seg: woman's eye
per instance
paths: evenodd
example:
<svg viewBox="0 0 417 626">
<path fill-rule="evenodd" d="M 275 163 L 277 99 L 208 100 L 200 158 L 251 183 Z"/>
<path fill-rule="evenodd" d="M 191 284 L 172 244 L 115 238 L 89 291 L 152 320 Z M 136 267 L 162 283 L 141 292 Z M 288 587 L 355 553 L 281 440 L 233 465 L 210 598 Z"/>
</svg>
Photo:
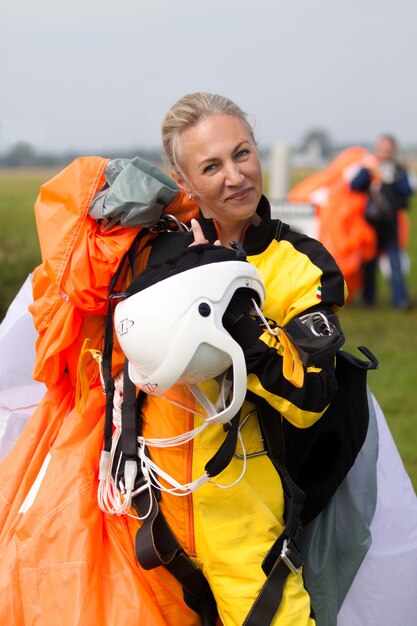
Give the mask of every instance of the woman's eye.
<svg viewBox="0 0 417 626">
<path fill-rule="evenodd" d="M 249 154 L 249 150 L 245 149 L 244 150 L 240 150 L 236 155 L 236 157 L 237 159 L 244 158 Z"/>
<path fill-rule="evenodd" d="M 216 169 L 216 164 L 210 164 L 203 168 L 203 174 L 209 173 L 213 171 L 214 171 L 215 167 Z"/>
</svg>

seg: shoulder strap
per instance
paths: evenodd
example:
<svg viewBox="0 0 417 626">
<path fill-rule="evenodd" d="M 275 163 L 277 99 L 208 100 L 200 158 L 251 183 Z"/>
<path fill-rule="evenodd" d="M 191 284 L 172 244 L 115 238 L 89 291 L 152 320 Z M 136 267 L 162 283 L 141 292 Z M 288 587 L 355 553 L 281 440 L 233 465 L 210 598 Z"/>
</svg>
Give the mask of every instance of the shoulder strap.
<svg viewBox="0 0 417 626">
<path fill-rule="evenodd" d="M 133 278 L 135 274 L 135 260 L 137 247 L 139 242 L 147 233 L 146 229 L 141 229 L 138 233 L 132 245 L 122 259 L 109 285 L 107 311 L 105 325 L 104 342 L 102 362 L 103 378 L 106 398 L 105 411 L 104 438 L 104 450 L 110 453 L 113 428 L 113 407 L 115 387 L 112 375 L 113 332 L 113 315 L 114 301 L 121 295 L 114 293 L 115 287 L 119 279 L 126 262 L 128 260 Z"/>
</svg>

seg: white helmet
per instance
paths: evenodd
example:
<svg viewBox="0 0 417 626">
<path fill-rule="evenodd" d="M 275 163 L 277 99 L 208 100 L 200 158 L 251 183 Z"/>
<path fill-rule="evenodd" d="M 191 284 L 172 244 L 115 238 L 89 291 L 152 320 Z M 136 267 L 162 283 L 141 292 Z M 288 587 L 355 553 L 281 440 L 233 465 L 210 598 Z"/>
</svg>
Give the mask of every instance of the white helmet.
<svg viewBox="0 0 417 626">
<path fill-rule="evenodd" d="M 136 386 L 151 394 L 161 395 L 176 383 L 192 384 L 219 375 L 233 365 L 233 398 L 230 405 L 211 422 L 220 423 L 229 421 L 239 410 L 245 398 L 247 371 L 242 349 L 224 328 L 222 318 L 233 296 L 238 289 L 250 290 L 262 308 L 265 292 L 261 277 L 255 267 L 248 262 L 237 260 L 233 251 L 215 246 L 219 251 L 213 251 L 213 246 L 205 246 L 211 250 L 211 257 L 203 260 L 205 264 L 191 267 L 186 253 L 181 261 L 174 268 L 169 264 L 149 277 L 145 272 L 133 281 L 130 290 L 132 295 L 118 304 L 115 309 L 114 322 L 120 345 L 129 362 L 129 376 Z M 189 257 L 195 253 L 191 247 Z"/>
</svg>

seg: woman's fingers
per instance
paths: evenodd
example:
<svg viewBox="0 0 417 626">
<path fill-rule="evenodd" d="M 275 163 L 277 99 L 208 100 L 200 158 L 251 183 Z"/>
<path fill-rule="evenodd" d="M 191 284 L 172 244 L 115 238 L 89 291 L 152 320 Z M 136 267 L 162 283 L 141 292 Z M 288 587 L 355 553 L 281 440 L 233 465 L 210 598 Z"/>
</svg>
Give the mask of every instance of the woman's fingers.
<svg viewBox="0 0 417 626">
<path fill-rule="evenodd" d="M 193 218 L 191 221 L 191 229 L 194 237 L 194 241 L 189 245 L 189 247 L 201 244 L 210 243 L 205 237 L 202 230 L 201 226 L 197 220 Z M 214 245 L 222 246 L 222 245 L 220 240 L 215 240 Z"/>
<path fill-rule="evenodd" d="M 208 243 L 208 241 L 205 237 L 203 233 L 202 229 L 198 221 L 192 218 L 191 223 L 191 228 L 194 238 L 194 242 L 190 244 L 190 246 Z"/>
</svg>

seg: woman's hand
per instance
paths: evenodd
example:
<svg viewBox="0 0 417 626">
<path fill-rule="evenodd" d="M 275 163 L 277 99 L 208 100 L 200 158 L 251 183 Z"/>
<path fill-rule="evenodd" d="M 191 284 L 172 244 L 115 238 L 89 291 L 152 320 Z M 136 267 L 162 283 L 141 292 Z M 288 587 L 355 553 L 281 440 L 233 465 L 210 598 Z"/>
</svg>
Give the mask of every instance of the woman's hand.
<svg viewBox="0 0 417 626">
<path fill-rule="evenodd" d="M 202 229 L 199 223 L 196 219 L 191 219 L 191 229 L 194 237 L 194 241 L 190 245 L 189 247 L 196 245 L 204 244 L 209 242 L 205 237 L 203 233 Z M 221 245 L 220 240 L 216 240 L 213 245 Z"/>
</svg>

